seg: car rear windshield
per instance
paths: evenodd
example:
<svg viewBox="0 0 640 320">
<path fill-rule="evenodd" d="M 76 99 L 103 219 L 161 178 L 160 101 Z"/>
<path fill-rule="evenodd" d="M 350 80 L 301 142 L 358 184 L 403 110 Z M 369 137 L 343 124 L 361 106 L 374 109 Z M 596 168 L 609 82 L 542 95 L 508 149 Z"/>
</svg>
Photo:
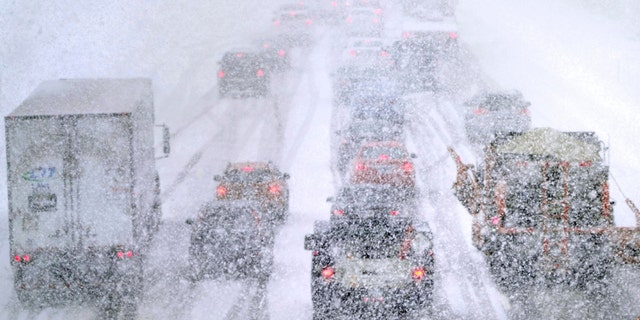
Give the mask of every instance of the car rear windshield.
<svg viewBox="0 0 640 320">
<path fill-rule="evenodd" d="M 480 107 L 492 111 L 499 111 L 520 110 L 526 107 L 525 106 L 520 99 L 514 96 L 496 95 L 490 95 L 492 96 L 487 96 L 481 104 Z"/>
<path fill-rule="evenodd" d="M 407 153 L 404 148 L 399 147 L 383 146 L 370 146 L 362 149 L 361 156 L 362 159 L 382 160 L 387 159 L 407 159 Z"/>
<path fill-rule="evenodd" d="M 270 170 L 266 169 L 254 169 L 246 170 L 248 169 L 232 169 L 225 171 L 225 175 L 224 179 L 227 181 L 239 183 L 258 183 L 267 182 L 273 180 L 274 176 L 274 172 Z"/>
<path fill-rule="evenodd" d="M 356 225 L 350 225 L 338 231 L 337 230 L 338 240 L 337 245 L 347 254 L 356 258 L 381 259 L 399 257 L 401 253 L 403 242 L 412 239 L 413 235 L 405 225 L 394 225 L 378 222 L 380 221 L 367 219 Z"/>
</svg>

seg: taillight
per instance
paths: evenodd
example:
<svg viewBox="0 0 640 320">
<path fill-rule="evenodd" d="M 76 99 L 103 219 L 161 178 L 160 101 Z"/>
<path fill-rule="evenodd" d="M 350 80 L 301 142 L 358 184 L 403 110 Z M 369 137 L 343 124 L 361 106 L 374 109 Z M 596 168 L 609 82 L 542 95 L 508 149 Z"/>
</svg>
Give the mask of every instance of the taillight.
<svg viewBox="0 0 640 320">
<path fill-rule="evenodd" d="M 281 49 L 277 51 L 277 55 L 281 57 L 284 57 L 286 54 L 287 53 L 283 50 Z"/>
<path fill-rule="evenodd" d="M 455 32 L 450 32 L 449 34 L 449 38 L 452 39 L 457 39 L 457 33 Z"/>
<path fill-rule="evenodd" d="M 279 21 L 274 21 L 274 25 L 277 27 L 281 25 L 281 22 Z"/>
<path fill-rule="evenodd" d="M 268 189 L 269 193 L 276 195 L 280 193 L 280 190 L 279 185 L 275 184 L 274 185 L 270 185 Z"/>
<path fill-rule="evenodd" d="M 525 108 L 521 110 L 521 113 L 528 116 L 530 115 L 530 112 L 528 108 Z"/>
<path fill-rule="evenodd" d="M 333 215 L 338 216 L 342 216 L 344 215 L 344 211 L 339 209 L 335 209 L 334 211 L 333 209 Z"/>
<path fill-rule="evenodd" d="M 256 73 L 256 76 L 259 77 L 263 77 L 264 75 L 264 71 L 262 69 L 258 69 Z"/>
<path fill-rule="evenodd" d="M 408 173 L 409 171 L 410 173 L 413 169 L 413 166 L 411 162 L 405 162 L 402 166 L 403 170 Z"/>
<path fill-rule="evenodd" d="M 13 258 L 14 262 L 20 263 L 20 262 L 24 263 L 28 263 L 31 261 L 31 257 L 27 254 L 23 255 L 15 255 Z"/>
<path fill-rule="evenodd" d="M 381 15 L 382 13 L 382 9 L 380 8 L 378 8 L 374 10 L 374 13 L 377 15 Z"/>
<path fill-rule="evenodd" d="M 128 258 L 132 258 L 134 254 L 133 253 L 130 249 L 129 251 L 118 251 L 116 252 L 116 256 L 120 259 Z"/>
<path fill-rule="evenodd" d="M 226 196 L 227 190 L 227 188 L 223 186 L 218 186 L 216 190 L 216 193 L 218 197 L 222 197 Z"/>
<path fill-rule="evenodd" d="M 244 172 L 251 172 L 255 169 L 254 168 L 250 166 L 246 166 L 241 169 Z"/>
<path fill-rule="evenodd" d="M 357 54 L 358 53 L 354 50 L 350 50 L 349 52 L 350 56 L 356 56 Z"/>
<path fill-rule="evenodd" d="M 338 6 L 336 5 L 338 5 L 336 1 L 332 1 L 331 4 L 331 6 L 336 7 Z"/>
<path fill-rule="evenodd" d="M 366 167 L 364 163 L 360 162 L 358 162 L 355 167 L 357 171 L 361 171 L 366 169 Z"/>
<path fill-rule="evenodd" d="M 352 23 L 353 19 L 351 17 L 347 17 L 346 22 L 348 23 Z"/>
<path fill-rule="evenodd" d="M 483 115 L 488 113 L 488 110 L 483 108 L 476 108 L 473 110 L 473 114 L 478 115 Z"/>
<path fill-rule="evenodd" d="M 381 51 L 380 54 L 380 56 L 385 57 L 388 55 L 387 51 Z"/>
<path fill-rule="evenodd" d="M 397 216 L 399 213 L 399 211 L 393 210 L 394 211 L 390 211 L 389 214 L 392 216 Z"/>
<path fill-rule="evenodd" d="M 387 154 L 381 154 L 378 156 L 378 160 L 383 161 L 387 161 L 389 159 L 389 155 Z"/>
<path fill-rule="evenodd" d="M 331 279 L 333 277 L 335 273 L 333 268 L 331 267 L 326 267 L 322 269 L 321 274 L 322 277 L 327 280 Z"/>
<path fill-rule="evenodd" d="M 307 25 L 311 25 L 312 24 L 312 20 L 311 19 L 307 19 L 306 21 L 305 19 L 305 24 Z"/>
<path fill-rule="evenodd" d="M 419 268 L 414 268 L 412 272 L 412 278 L 415 280 L 423 280 L 426 275 L 424 268 L 418 267 Z"/>
<path fill-rule="evenodd" d="M 225 76 L 225 72 L 223 71 L 219 71 L 217 75 L 218 75 L 219 78 L 224 78 Z"/>
</svg>

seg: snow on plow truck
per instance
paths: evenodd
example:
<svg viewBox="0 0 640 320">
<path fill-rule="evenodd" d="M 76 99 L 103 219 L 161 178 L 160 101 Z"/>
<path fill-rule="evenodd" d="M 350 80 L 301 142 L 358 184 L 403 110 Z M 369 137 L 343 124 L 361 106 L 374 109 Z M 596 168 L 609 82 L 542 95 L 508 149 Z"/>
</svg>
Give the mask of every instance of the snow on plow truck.
<svg viewBox="0 0 640 320">
<path fill-rule="evenodd" d="M 634 228 L 615 227 L 613 217 L 613 205 L 609 192 L 609 168 L 606 162 L 604 145 L 593 132 L 563 132 L 545 128 L 536 128 L 527 132 L 513 133 L 498 137 L 485 147 L 485 157 L 483 163 L 477 167 L 463 163 L 456 151 L 449 146 L 449 151 L 457 166 L 457 178 L 453 186 L 455 195 L 473 217 L 472 234 L 474 246 L 485 254 L 492 274 L 498 284 L 508 290 L 520 285 L 541 281 L 545 283 L 565 283 L 579 286 L 604 279 L 615 261 L 622 263 L 640 263 L 640 225 Z M 626 202 L 640 220 L 639 211 L 628 198 Z"/>
<path fill-rule="evenodd" d="M 10 257 L 17 297 L 25 307 L 37 307 L 72 302 L 96 302 L 105 317 L 121 314 L 126 318 L 135 315 L 137 300 L 141 297 L 143 262 L 152 237 L 158 231 L 161 215 L 159 192 L 159 178 L 155 167 L 153 98 L 151 81 L 147 79 L 71 79 L 45 81 L 5 119 L 10 247 Z M 168 156 L 168 129 L 164 127 L 164 152 Z"/>
</svg>

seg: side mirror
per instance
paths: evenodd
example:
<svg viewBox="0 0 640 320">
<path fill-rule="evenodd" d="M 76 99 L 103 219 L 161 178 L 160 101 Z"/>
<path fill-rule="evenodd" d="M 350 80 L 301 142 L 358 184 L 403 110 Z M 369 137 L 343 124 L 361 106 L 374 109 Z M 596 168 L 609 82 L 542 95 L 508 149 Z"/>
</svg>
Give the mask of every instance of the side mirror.
<svg viewBox="0 0 640 320">
<path fill-rule="evenodd" d="M 169 127 L 165 124 L 161 125 L 163 126 L 163 152 L 164 153 L 167 158 L 168 156 L 171 148 L 170 147 L 170 134 Z"/>
<path fill-rule="evenodd" d="M 418 157 L 417 156 L 415 153 L 411 153 L 410 156 L 410 157 L 414 159 Z"/>
<path fill-rule="evenodd" d="M 284 179 L 290 179 L 290 175 L 288 173 L 284 173 L 283 176 Z"/>
<path fill-rule="evenodd" d="M 304 240 L 304 249 L 307 250 L 314 250 L 317 248 L 318 244 L 318 240 L 316 234 L 306 234 Z"/>
<path fill-rule="evenodd" d="M 222 177 L 219 175 L 215 175 L 213 179 L 214 181 L 218 182 L 222 180 Z"/>
<path fill-rule="evenodd" d="M 193 219 L 189 218 L 190 219 L 186 219 L 185 223 L 188 225 L 193 225 L 194 223 Z"/>
<path fill-rule="evenodd" d="M 335 201 L 334 197 L 328 197 L 326 200 L 326 202 L 330 202 L 331 203 Z"/>
<path fill-rule="evenodd" d="M 336 130 L 335 133 L 337 135 L 342 135 L 342 130 Z"/>
</svg>

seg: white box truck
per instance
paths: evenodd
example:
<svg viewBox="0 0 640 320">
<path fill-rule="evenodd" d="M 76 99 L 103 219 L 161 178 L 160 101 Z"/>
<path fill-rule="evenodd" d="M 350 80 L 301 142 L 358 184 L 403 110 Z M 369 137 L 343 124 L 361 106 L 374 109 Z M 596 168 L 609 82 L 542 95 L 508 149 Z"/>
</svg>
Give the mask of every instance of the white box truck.
<svg viewBox="0 0 640 320">
<path fill-rule="evenodd" d="M 151 80 L 137 79 L 76 79 L 44 81 L 27 99 L 5 118 L 6 136 L 7 176 L 11 263 L 17 297 L 26 306 L 39 306 L 71 301 L 99 301 L 102 312 L 121 314 L 125 312 L 134 313 L 142 291 L 143 263 L 151 241 L 161 219 L 159 192 L 159 178 L 155 167 L 153 94 Z M 168 129 L 164 126 L 165 149 L 168 153 Z"/>
</svg>

